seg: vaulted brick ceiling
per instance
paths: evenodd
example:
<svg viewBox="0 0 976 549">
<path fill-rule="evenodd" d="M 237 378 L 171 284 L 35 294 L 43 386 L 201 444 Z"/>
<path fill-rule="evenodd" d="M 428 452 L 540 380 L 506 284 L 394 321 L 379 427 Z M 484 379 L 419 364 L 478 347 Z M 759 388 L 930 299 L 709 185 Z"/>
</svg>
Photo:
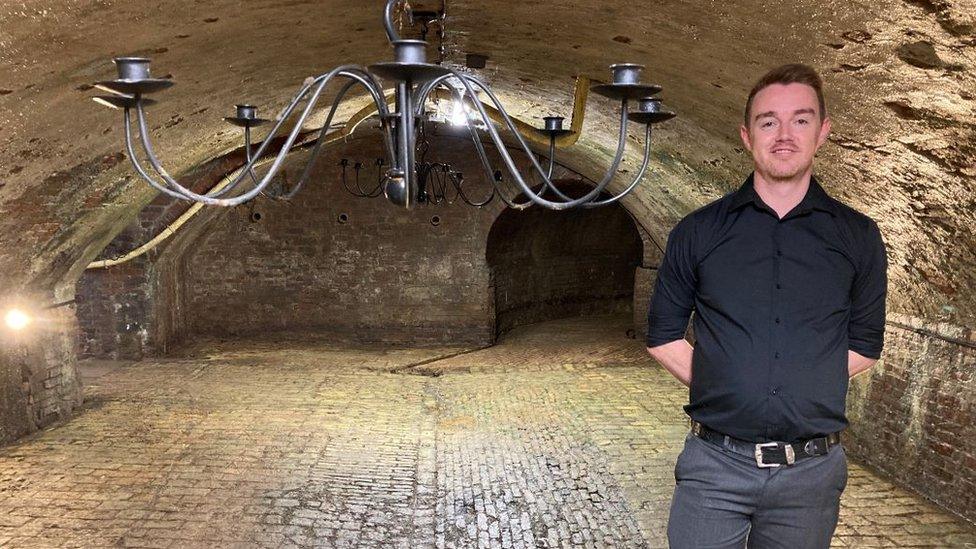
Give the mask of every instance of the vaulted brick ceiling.
<svg viewBox="0 0 976 549">
<path fill-rule="evenodd" d="M 490 55 L 486 76 L 515 115 L 530 122 L 550 113 L 569 115 L 575 75 L 605 78 L 609 63 L 627 61 L 647 64 L 646 79 L 663 85 L 665 103 L 681 115 L 657 132 L 654 171 L 625 205 L 660 243 L 679 216 L 737 186 L 750 165 L 738 142 L 737 123 L 750 83 L 768 67 L 798 60 L 816 65 L 825 77 L 835 132 L 820 156 L 820 173 L 829 192 L 878 220 L 889 247 L 892 310 L 972 325 L 976 310 L 976 30 L 974 0 L 754 1 L 667 0 L 659 2 L 556 0 L 533 2 L 447 0 L 446 63 L 461 65 L 468 51 Z M 123 160 L 120 115 L 90 103 L 92 81 L 113 77 L 112 55 L 151 55 L 155 76 L 171 75 L 178 85 L 158 96 L 162 102 L 151 111 L 158 150 L 174 174 L 238 146 L 240 135 L 220 121 L 239 100 L 254 102 L 269 116 L 282 107 L 304 78 L 345 62 L 371 63 L 391 57 L 380 22 L 381 0 L 236 1 L 224 0 L 71 0 L 56 2 L 4 2 L 0 7 L 0 269 L 0 294 L 31 290 L 69 295 L 81 270 L 152 196 Z M 587 175 L 598 175 L 611 156 L 615 129 L 613 105 L 591 96 L 581 142 L 562 153 L 567 165 Z"/>
</svg>

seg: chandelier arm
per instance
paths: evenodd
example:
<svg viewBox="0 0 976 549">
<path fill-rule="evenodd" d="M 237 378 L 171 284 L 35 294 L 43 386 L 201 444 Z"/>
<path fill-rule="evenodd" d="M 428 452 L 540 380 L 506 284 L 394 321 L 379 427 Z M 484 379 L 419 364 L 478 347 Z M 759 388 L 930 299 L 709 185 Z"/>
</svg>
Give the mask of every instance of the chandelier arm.
<svg viewBox="0 0 976 549">
<path fill-rule="evenodd" d="M 615 196 L 604 200 L 591 202 L 583 205 L 582 208 L 594 208 L 608 205 L 616 202 L 631 192 L 640 182 L 648 167 L 650 158 L 651 131 L 652 125 L 648 123 L 646 127 L 644 153 L 641 166 L 633 181 L 621 192 Z"/>
<path fill-rule="evenodd" d="M 448 73 L 427 82 L 422 88 L 418 88 L 416 95 L 417 100 L 416 112 L 419 117 L 423 113 L 424 105 L 428 98 L 430 93 L 439 86 L 444 86 L 452 95 L 455 101 L 462 104 L 464 100 L 463 94 L 453 86 L 444 85 L 447 79 L 456 77 L 452 74 Z M 488 180 L 493 182 L 494 187 L 494 170 L 488 158 L 479 136 L 477 130 L 466 116 L 465 122 L 465 126 L 468 130 L 472 139 Z"/>
<path fill-rule="evenodd" d="M 465 125 L 468 129 L 485 172 L 486 179 L 489 181 L 501 200 L 510 208 L 520 211 L 528 208 L 536 203 L 530 200 L 524 202 L 518 203 L 513 200 L 506 197 L 495 178 L 494 171 L 490 161 L 487 156 L 485 149 L 477 130 L 467 117 Z M 460 91 L 452 86 L 447 86 L 456 100 L 463 103 L 463 96 Z M 487 126 L 491 125 L 483 110 L 481 112 Z M 452 75 L 448 74 L 438 79 L 441 83 Z M 480 102 L 475 97 L 475 101 L 480 106 Z M 428 94 L 435 88 L 431 87 Z"/>
<path fill-rule="evenodd" d="M 253 165 L 255 162 L 256 155 L 252 154 L 251 145 L 251 127 L 246 125 L 244 129 L 245 137 L 246 165 Z M 241 180 L 236 181 L 238 182 L 233 182 L 223 189 L 219 189 L 215 192 L 208 193 L 207 196 L 216 198 L 228 193 L 232 189 L 237 187 Z M 246 168 L 250 179 L 254 187 L 259 186 L 259 180 L 252 168 Z M 260 195 L 273 200 L 277 200 L 280 198 L 274 195 L 269 192 L 261 191 Z"/>
<path fill-rule="evenodd" d="M 500 199 L 510 208 L 517 210 L 523 210 L 535 204 L 531 199 L 521 203 L 517 203 L 507 197 L 495 180 L 493 170 L 487 157 L 480 139 L 472 125 L 467 121 L 466 125 L 472 132 L 472 139 L 476 146 L 479 157 L 486 172 L 487 179 L 492 183 L 494 192 L 498 194 Z M 417 91 L 417 111 L 418 115 L 422 113 L 424 104 L 433 90 L 442 85 L 450 78 L 459 78 L 456 74 L 449 73 L 429 81 Z M 564 200 L 568 201 L 573 199 L 559 191 L 548 179 L 552 174 L 554 154 L 554 140 L 550 147 L 550 165 L 546 179 L 545 185 L 537 196 L 541 197 L 546 187 L 550 187 Z M 456 101 L 463 102 L 463 94 L 453 86 L 444 86 L 450 91 Z M 491 125 L 483 110 L 479 109 L 487 125 Z M 480 103 L 475 96 L 472 102 Z M 490 202 L 491 196 L 484 204 Z"/>
<path fill-rule="evenodd" d="M 492 125 L 475 93 L 465 81 L 466 93 L 471 95 L 472 101 L 475 105 L 489 129 L 493 129 Z M 479 137 L 475 132 L 472 132 L 472 136 L 475 142 L 477 148 L 481 153 L 486 170 L 489 175 L 490 179 L 494 181 L 494 175 L 491 171 L 490 165 L 484 152 L 484 148 Z M 507 149 L 502 142 L 500 145 L 499 140 L 494 139 L 497 137 L 497 132 L 492 132 L 488 135 L 492 138 L 497 150 L 501 153 L 508 150 Z M 459 90 L 450 87 L 455 97 L 459 101 L 463 101 Z M 511 202 L 505 199 L 503 195 L 501 197 L 509 206 L 513 206 Z M 449 77 L 453 76 L 461 80 L 460 75 L 450 74 Z M 529 202 L 525 203 L 525 208 L 532 204 L 530 200 Z M 528 152 L 529 156 L 534 159 L 533 152 Z M 515 131 L 513 125 L 509 124 L 510 130 Z M 498 102 L 495 100 L 496 106 L 500 106 Z M 486 89 L 486 86 L 482 85 L 482 89 Z M 506 115 L 506 121 L 510 122 Z M 541 176 L 541 168 L 539 168 Z"/>
<path fill-rule="evenodd" d="M 535 204 L 532 200 L 526 202 L 518 203 L 513 200 L 506 197 L 495 178 L 494 171 L 487 156 L 484 146 L 475 128 L 471 125 L 469 120 L 467 125 L 472 134 L 472 139 L 485 172 L 486 179 L 490 182 L 493 188 L 493 192 L 497 192 L 500 199 L 510 208 L 517 210 L 523 210 L 528 208 Z"/>
<path fill-rule="evenodd" d="M 430 93 L 438 86 L 444 83 L 448 79 L 453 77 L 453 75 L 449 73 L 437 77 L 427 82 L 416 91 L 416 112 L 417 116 L 422 115 L 424 105 L 428 98 Z M 447 86 L 452 89 L 454 87 Z M 455 97 L 459 97 L 456 94 Z"/>
<path fill-rule="evenodd" d="M 549 161 L 546 176 L 547 179 L 551 179 L 553 173 L 555 162 L 555 135 L 550 135 L 549 156 Z"/>
<path fill-rule="evenodd" d="M 149 184 L 155 189 L 171 197 L 183 200 L 191 200 L 190 198 L 154 180 L 146 171 L 138 160 L 133 144 L 131 132 L 131 123 L 130 108 L 125 108 L 123 113 L 125 141 L 130 163 L 135 169 L 141 178 Z"/>
<path fill-rule="evenodd" d="M 494 171 L 487 156 L 484 146 L 475 128 L 471 125 L 469 120 L 468 126 L 472 134 L 472 139 L 485 172 L 486 179 L 491 183 L 493 190 L 497 191 L 500 199 L 510 208 L 517 210 L 524 210 L 535 204 L 531 200 L 519 203 L 506 197 L 494 175 Z"/>
<path fill-rule="evenodd" d="M 499 134 L 492 124 L 487 124 L 487 128 L 498 151 L 510 172 L 524 193 L 535 203 L 551 209 L 559 210 L 572 208 L 591 201 L 602 192 L 612 179 L 622 159 L 626 142 L 628 99 L 622 99 L 621 104 L 621 118 L 617 152 L 609 169 L 596 187 L 583 197 L 565 202 L 555 202 L 541 198 L 541 191 L 538 195 L 527 185 L 504 146 Z M 453 74 L 461 80 L 483 118 L 488 119 L 481 102 L 477 100 L 472 83 L 480 87 L 495 105 L 509 129 L 513 133 L 532 163 L 534 167 L 544 181 L 548 179 L 526 143 L 502 105 L 492 91 L 475 77 L 464 75 L 452 70 Z"/>
<path fill-rule="evenodd" d="M 319 83 L 318 94 L 331 77 L 343 66 L 328 73 L 321 75 L 301 88 L 287 108 L 282 113 L 278 121 L 268 134 L 273 136 L 284 123 L 300 102 L 308 93 L 316 83 Z M 270 141 L 265 139 L 243 168 L 230 182 L 227 187 L 236 187 L 252 169 L 254 165 L 263 154 Z M 193 197 L 193 193 L 185 194 L 177 190 L 179 198 L 214 205 L 236 205 L 230 204 L 211 203 L 209 200 L 225 194 L 221 190 L 205 195 L 208 200 L 199 200 Z M 143 146 L 148 147 L 147 152 L 151 163 L 155 161 L 154 170 L 158 164 L 158 160 L 152 152 L 151 144 L 148 140 L 148 131 L 144 131 L 142 138 Z M 308 116 L 308 108 L 297 122 L 292 137 L 297 136 L 297 132 Z M 258 192 L 264 195 L 263 188 L 267 186 L 274 174 L 270 171 L 263 187 L 255 181 L 256 188 L 261 187 Z M 140 127 L 145 127 L 145 119 L 141 104 L 137 104 L 137 110 L 142 123 Z M 282 148 L 275 164 L 279 164 L 282 151 L 287 151 L 290 146 Z M 167 183 L 176 183 L 167 175 L 163 175 Z M 143 177 L 152 184 L 153 183 L 142 170 Z M 356 66 L 348 66 L 351 70 L 357 70 Z M 155 184 L 155 188 L 159 189 L 159 185 Z M 277 167 L 272 168 L 277 172 Z"/>
<path fill-rule="evenodd" d="M 244 145 L 246 164 L 252 164 L 252 157 L 250 133 L 250 126 L 244 126 L 244 137 L 245 145 Z M 206 195 L 216 198 L 224 195 L 236 188 L 243 179 L 237 179 L 224 187 Z M 252 168 L 248 168 L 247 171 L 251 180 L 255 186 L 258 184 L 257 178 Z"/>
<path fill-rule="evenodd" d="M 349 80 L 339 91 L 334 99 L 328 115 L 321 129 L 320 133 L 312 150 L 309 158 L 297 183 L 285 194 L 280 197 L 286 200 L 292 199 L 303 186 L 307 180 L 322 148 L 327 133 L 337 109 L 348 90 L 358 82 L 355 80 Z"/>
<path fill-rule="evenodd" d="M 264 190 L 277 170 L 277 162 L 268 173 L 264 179 L 250 191 L 233 199 L 227 199 L 217 198 L 219 191 L 212 194 L 200 195 L 181 185 L 167 173 L 160 163 L 154 152 L 152 145 L 148 137 L 148 129 L 144 111 L 137 106 L 137 114 L 140 131 L 141 142 L 151 166 L 165 180 L 169 187 L 180 193 L 185 199 L 210 205 L 233 206 L 246 202 Z M 246 177 L 253 166 L 253 160 L 247 162 L 243 168 L 231 182 L 229 186 L 236 186 Z M 238 202 L 236 199 L 244 196 L 249 197 Z M 278 157 L 288 148 L 284 146 Z M 295 128 L 300 128 L 300 122 Z"/>
<path fill-rule="evenodd" d="M 388 157 L 394 158 L 394 152 L 392 136 L 389 124 L 387 123 L 388 111 L 385 99 L 382 93 L 382 89 L 372 75 L 358 66 L 353 66 L 339 72 L 337 76 L 342 76 L 350 79 L 336 95 L 325 122 L 308 161 L 298 182 L 288 193 L 279 198 L 286 200 L 292 199 L 303 186 L 311 174 L 311 170 L 321 151 L 322 146 L 338 107 L 348 90 L 357 83 L 361 84 L 371 96 L 381 118 L 384 141 Z M 357 196 L 370 197 L 374 191 L 364 192 L 358 184 L 357 178 L 357 186 L 362 194 L 352 193 Z M 382 193 L 382 182 L 378 186 Z"/>
<path fill-rule="evenodd" d="M 137 124 L 140 142 L 146 155 L 146 158 L 153 169 L 162 179 L 166 183 L 167 187 L 184 196 L 193 199 L 190 195 L 191 191 L 183 187 L 163 169 L 155 155 L 148 137 L 149 129 L 144 115 L 144 111 L 138 103 L 136 106 Z"/>
<path fill-rule="evenodd" d="M 314 81 L 319 82 L 285 142 L 282 146 L 270 168 L 257 186 L 242 195 L 227 199 L 221 199 L 195 193 L 180 185 L 163 171 L 160 173 L 171 187 L 192 200 L 210 205 L 223 206 L 227 207 L 239 205 L 253 198 L 266 188 L 279 169 L 285 157 L 297 138 L 305 121 L 309 116 L 324 88 L 340 71 L 350 68 L 350 66 L 341 66 L 321 76 Z M 146 151 L 150 162 L 157 171 L 163 170 L 153 152 L 152 146 L 147 137 L 145 117 L 141 105 L 137 104 L 137 110 L 141 131 L 142 144 Z M 311 84 L 305 87 L 283 113 L 281 118 L 271 134 L 287 119 Z M 235 182 L 246 176 L 246 172 L 253 167 L 253 158 L 235 179 Z M 270 140 L 265 140 L 255 154 L 255 158 L 260 157 Z"/>
<path fill-rule="evenodd" d="M 494 180 L 494 173 L 490 161 L 487 157 L 485 150 L 476 129 L 468 117 L 465 117 L 465 126 L 468 130 L 480 159 L 486 175 L 489 179 Z M 463 97 L 460 91 L 451 86 L 447 87 L 456 101 L 463 102 Z M 422 108 L 421 104 L 418 108 Z M 435 88 L 431 88 L 431 91 Z"/>
<path fill-rule="evenodd" d="M 252 157 L 250 130 L 250 126 L 244 126 L 244 139 L 245 143 L 244 147 L 245 153 L 246 165 L 253 165 Z M 207 195 L 216 198 L 224 195 L 236 188 L 243 179 L 239 179 L 234 181 L 223 188 L 211 193 Z M 256 186 L 258 182 L 257 178 L 252 168 L 248 168 L 247 171 L 252 182 Z"/>
<path fill-rule="evenodd" d="M 252 148 L 250 126 L 246 126 L 244 129 L 245 139 L 245 146 L 246 160 L 248 164 L 253 164 Z M 256 187 L 258 183 L 257 178 L 252 168 L 248 168 L 248 172 L 252 181 Z M 222 191 L 220 194 L 214 193 L 214 197 L 219 196 L 224 193 Z M 234 188 L 229 186 L 224 189 Z"/>
<path fill-rule="evenodd" d="M 473 137 L 483 164 L 500 197 L 509 207 L 521 210 L 535 203 L 548 207 L 560 205 L 559 209 L 574 207 L 593 201 L 612 179 L 622 159 L 626 141 L 626 112 L 621 112 L 621 128 L 617 152 L 610 167 L 595 190 L 578 199 L 573 199 L 559 190 L 551 180 L 555 162 L 555 139 L 550 140 L 549 166 L 544 173 L 522 137 L 499 101 L 485 84 L 473 77 L 468 77 L 491 98 L 509 129 L 516 137 L 520 144 L 532 161 L 544 184 L 538 193 L 526 188 L 518 172 L 512 172 L 530 200 L 520 204 L 506 198 L 503 192 L 495 186 L 494 178 L 479 138 Z M 453 72 L 431 80 L 417 91 L 418 104 L 417 108 L 419 114 L 422 110 L 424 103 L 431 92 L 448 79 L 453 77 L 465 82 L 461 75 Z M 478 109 L 484 120 L 489 120 L 485 112 L 467 84 L 465 89 L 472 97 L 472 101 Z M 508 162 L 506 147 L 499 145 L 496 135 L 491 136 L 511 172 L 512 167 Z M 563 202 L 548 201 L 542 198 L 546 188 L 551 189 Z M 463 100 L 458 90 L 451 86 L 447 86 L 458 101 Z M 490 121 L 486 125 L 491 126 Z"/>
<path fill-rule="evenodd" d="M 548 180 L 551 179 L 554 168 L 553 154 L 554 142 L 550 138 L 549 153 L 547 163 L 547 168 L 545 174 L 546 181 L 541 184 L 537 196 L 541 198 L 545 196 L 546 191 L 550 188 L 555 188 L 554 184 L 551 186 Z M 566 196 L 565 200 L 570 200 L 572 199 Z"/>
<path fill-rule="evenodd" d="M 388 157 L 392 159 L 395 158 L 395 148 L 393 142 L 393 134 L 391 126 L 389 122 L 390 114 L 387 103 L 386 97 L 384 96 L 382 87 L 373 75 L 361 67 L 356 66 L 340 72 L 340 75 L 356 80 L 361 83 L 371 96 L 376 107 L 379 115 L 384 136 L 384 144 L 387 150 Z"/>
<path fill-rule="evenodd" d="M 555 159 L 555 142 L 556 138 L 554 134 L 550 136 L 549 160 L 549 164 L 547 172 L 547 177 L 545 183 L 546 187 L 550 188 L 561 200 L 572 200 L 572 198 L 557 189 L 555 184 L 552 180 L 552 174 L 554 169 Z"/>
<path fill-rule="evenodd" d="M 557 202 L 540 198 L 545 185 L 540 187 L 538 192 L 532 190 L 522 177 L 494 126 L 489 124 L 487 127 L 495 146 L 515 180 L 532 202 L 548 208 L 559 210 L 571 208 L 590 201 L 601 193 L 613 176 L 623 157 L 626 135 L 627 113 L 627 101 L 623 99 L 621 107 L 620 135 L 618 139 L 617 151 L 612 164 L 597 187 L 583 197 L 565 202 Z M 458 75 L 468 92 L 475 98 L 474 90 L 471 86 L 472 82 L 482 89 L 495 105 L 509 129 L 513 133 L 535 169 L 544 182 L 548 180 L 534 155 L 518 131 L 504 107 L 488 86 L 476 78 L 466 75 Z M 478 100 L 475 104 L 482 116 L 486 115 L 482 103 Z"/>
<path fill-rule="evenodd" d="M 628 106 L 628 100 L 622 100 L 620 131 L 618 137 L 618 147 L 613 161 L 604 176 L 595 188 L 585 196 L 565 202 L 558 202 L 550 201 L 540 198 L 546 185 L 552 186 L 552 182 L 544 174 L 539 163 L 521 135 L 518 131 L 504 107 L 488 86 L 476 78 L 465 75 L 466 78 L 482 89 L 495 105 L 509 129 L 514 135 L 539 175 L 541 176 L 545 185 L 535 194 L 522 178 L 520 172 L 513 172 L 517 182 L 533 201 L 547 207 L 558 209 L 567 209 L 593 200 L 608 185 L 620 164 L 625 150 Z M 510 169 L 515 165 L 500 139 L 495 139 L 496 145 Z M 498 134 L 490 124 L 488 128 L 494 139 Z M 478 103 L 479 110 L 484 114 L 479 101 Z"/>
<path fill-rule="evenodd" d="M 345 70 L 341 71 L 339 75 L 349 78 L 363 85 L 372 98 L 381 122 L 384 144 L 388 157 L 391 161 L 391 169 L 396 167 L 397 157 L 392 128 L 389 122 L 390 114 L 382 88 L 374 76 L 360 66 L 351 66 Z M 323 132 L 316 143 L 315 148 L 318 149 L 325 136 L 325 132 L 331 125 L 331 121 L 338 106 L 339 100 L 353 83 L 351 82 L 338 94 L 334 102 L 326 123 L 323 128 Z M 380 177 L 375 189 L 360 195 L 346 188 L 351 194 L 369 198 L 376 197 L 383 193 L 383 178 Z M 304 171 L 300 184 L 304 184 L 304 180 L 307 176 Z M 313 162 L 316 154 L 313 150 L 313 155 L 309 162 Z M 357 186 L 362 193 L 362 188 L 357 183 Z M 305 171 L 310 169 L 308 164 Z"/>
<path fill-rule="evenodd" d="M 483 145 L 476 131 L 469 123 L 469 127 L 472 131 L 472 139 L 475 146 L 478 151 L 478 155 L 481 160 L 486 173 L 486 177 L 491 183 L 493 188 L 498 194 L 500 199 L 510 208 L 517 210 L 525 210 L 536 203 L 530 200 L 522 203 L 518 203 L 513 200 L 506 197 L 495 178 L 494 171 L 491 166 Z"/>
<path fill-rule="evenodd" d="M 179 191 L 179 186 L 165 172 L 159 173 L 158 161 L 152 153 L 151 144 L 147 150 L 147 155 L 151 163 L 155 162 L 153 167 L 164 179 L 167 185 L 156 182 L 140 165 L 131 146 L 131 133 L 127 124 L 126 131 L 127 147 L 130 153 L 130 161 L 142 178 L 154 188 L 172 197 L 184 200 L 190 200 L 199 202 L 189 195 Z M 313 82 L 303 87 L 286 110 L 286 115 L 282 117 L 272 130 L 271 134 L 275 133 L 300 100 L 310 89 Z M 138 118 L 140 122 L 141 139 L 144 149 L 149 141 L 141 102 L 137 100 L 136 105 Z M 252 168 L 255 160 L 249 159 L 244 171 L 239 172 L 237 176 L 226 187 L 236 187 L 245 176 L 245 172 Z M 254 156 L 255 159 L 261 156 L 269 141 L 265 141 Z M 129 121 L 129 109 L 125 108 L 124 120 Z M 219 196 L 224 193 L 219 190 L 208 197 Z M 320 80 L 328 75 L 323 75 L 315 80 Z"/>
</svg>

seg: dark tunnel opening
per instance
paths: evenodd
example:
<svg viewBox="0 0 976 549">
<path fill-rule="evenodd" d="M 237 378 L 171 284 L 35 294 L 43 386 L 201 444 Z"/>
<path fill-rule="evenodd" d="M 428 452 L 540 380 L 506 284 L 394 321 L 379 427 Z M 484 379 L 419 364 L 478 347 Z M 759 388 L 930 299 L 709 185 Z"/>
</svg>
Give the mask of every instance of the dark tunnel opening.
<svg viewBox="0 0 976 549">
<path fill-rule="evenodd" d="M 636 227 L 624 208 L 614 204 L 599 208 L 564 212 L 540 209 L 522 211 L 504 210 L 493 224 L 487 240 L 486 253 L 494 294 L 496 336 L 522 325 L 575 316 L 606 314 L 633 315 L 635 269 L 642 258 L 642 243 Z"/>
</svg>

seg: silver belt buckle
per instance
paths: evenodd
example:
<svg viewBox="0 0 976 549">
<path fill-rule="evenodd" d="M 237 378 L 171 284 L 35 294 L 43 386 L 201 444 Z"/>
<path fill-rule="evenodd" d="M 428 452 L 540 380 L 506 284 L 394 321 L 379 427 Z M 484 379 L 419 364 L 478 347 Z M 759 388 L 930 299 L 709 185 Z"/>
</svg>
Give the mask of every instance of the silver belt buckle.
<svg viewBox="0 0 976 549">
<path fill-rule="evenodd" d="M 766 443 L 757 443 L 755 447 L 755 455 L 757 466 L 761 468 L 769 468 L 780 467 L 782 464 L 774 463 L 767 463 L 763 462 L 763 456 L 762 449 L 768 447 L 776 447 L 780 444 L 776 442 L 770 442 Z M 787 465 L 792 465 L 795 461 L 795 453 L 792 445 L 786 444 L 784 448 L 786 456 Z"/>
</svg>

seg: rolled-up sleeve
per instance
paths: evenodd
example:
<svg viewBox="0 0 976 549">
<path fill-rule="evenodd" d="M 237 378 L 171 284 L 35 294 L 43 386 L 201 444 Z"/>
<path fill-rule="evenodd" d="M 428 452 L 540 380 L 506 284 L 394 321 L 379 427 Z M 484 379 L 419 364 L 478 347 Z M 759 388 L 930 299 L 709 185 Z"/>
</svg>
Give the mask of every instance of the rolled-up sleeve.
<svg viewBox="0 0 976 549">
<path fill-rule="evenodd" d="M 886 248 L 876 222 L 871 220 L 860 256 L 861 260 L 852 286 L 851 301 L 851 313 L 849 327 L 849 349 L 868 358 L 876 359 L 880 357 L 883 345 L 885 322 L 885 305 L 887 290 L 887 263 Z"/>
<path fill-rule="evenodd" d="M 690 215 L 682 220 L 672 229 L 667 242 L 665 253 L 658 271 L 655 286 L 648 313 L 647 347 L 654 347 L 684 338 L 690 316 L 693 310 L 697 280 L 694 219 Z"/>
</svg>

